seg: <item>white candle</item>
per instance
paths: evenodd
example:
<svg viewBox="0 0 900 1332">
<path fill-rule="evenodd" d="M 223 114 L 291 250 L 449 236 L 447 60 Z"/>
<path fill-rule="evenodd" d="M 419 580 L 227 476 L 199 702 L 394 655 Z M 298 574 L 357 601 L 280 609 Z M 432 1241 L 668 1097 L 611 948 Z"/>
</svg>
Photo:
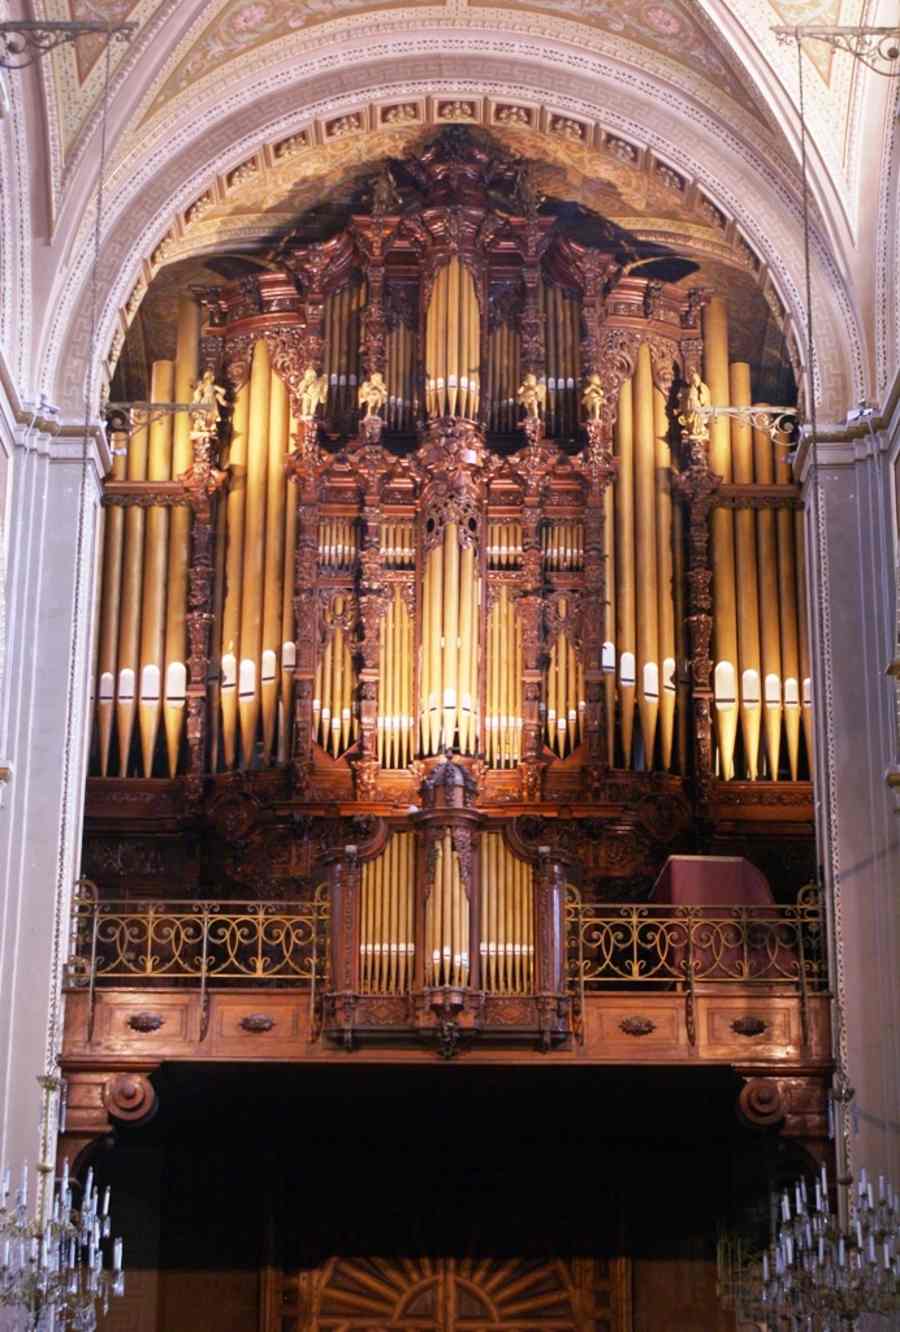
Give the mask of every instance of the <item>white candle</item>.
<svg viewBox="0 0 900 1332">
<path fill-rule="evenodd" d="M 837 1258 L 838 1264 L 842 1268 L 845 1264 L 846 1257 L 845 1250 L 845 1243 L 843 1235 L 841 1235 L 838 1240 Z"/>
<path fill-rule="evenodd" d="M 769 1279 L 769 1269 L 768 1258 L 766 1254 L 763 1254 L 762 1263 L 763 1279 L 764 1283 L 768 1283 Z M 885 1249 L 887 1250 L 887 1245 L 885 1245 Z"/>
<path fill-rule="evenodd" d="M 107 1186 L 104 1193 L 102 1211 L 103 1218 L 104 1217 L 108 1216 L 110 1200 L 110 1187 Z"/>
<path fill-rule="evenodd" d="M 879 1200 L 883 1202 L 885 1200 L 886 1190 L 886 1183 L 884 1174 L 880 1174 L 878 1179 L 879 1191 Z"/>
<path fill-rule="evenodd" d="M 123 1242 L 121 1238 L 117 1238 L 114 1242 L 114 1246 L 113 1263 L 114 1271 L 118 1273 L 122 1270 L 123 1262 Z"/>
</svg>

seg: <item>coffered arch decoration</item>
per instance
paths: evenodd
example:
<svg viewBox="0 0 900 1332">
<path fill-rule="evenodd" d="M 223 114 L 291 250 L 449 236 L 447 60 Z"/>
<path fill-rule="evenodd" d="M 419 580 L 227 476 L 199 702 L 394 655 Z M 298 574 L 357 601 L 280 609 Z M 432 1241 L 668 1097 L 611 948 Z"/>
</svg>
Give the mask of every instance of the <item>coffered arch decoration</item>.
<svg viewBox="0 0 900 1332">
<path fill-rule="evenodd" d="M 101 285 L 108 295 L 102 318 L 103 340 L 109 346 L 140 278 L 153 274 L 153 256 L 167 260 L 165 240 L 176 239 L 180 253 L 215 251 L 221 244 L 214 238 L 198 239 L 217 213 L 193 212 L 187 229 L 197 228 L 198 243 L 186 242 L 185 217 L 207 194 L 219 212 L 234 211 L 219 182 L 234 185 L 236 173 L 252 161 L 232 198 L 264 167 L 274 170 L 276 148 L 295 140 L 297 180 L 311 176 L 301 159 L 306 146 L 332 170 L 335 158 L 360 169 L 372 156 L 381 136 L 414 138 L 416 122 L 379 124 L 373 119 L 396 107 L 420 106 L 436 120 L 459 102 L 475 105 L 477 121 L 513 141 L 517 129 L 556 145 L 556 157 L 583 156 L 582 177 L 601 170 L 603 183 L 625 196 L 635 165 L 651 164 L 658 176 L 641 189 L 666 187 L 665 170 L 688 183 L 707 212 L 695 224 L 714 241 L 723 230 L 767 266 L 773 292 L 796 328 L 802 328 L 802 253 L 799 214 L 789 179 L 779 163 L 682 95 L 636 76 L 623 82 L 620 69 L 583 55 L 553 68 L 545 48 L 519 43 L 518 83 L 510 85 L 508 44 L 501 60 L 498 41 L 456 63 L 478 78 L 446 80 L 446 62 L 429 49 L 430 39 L 413 37 L 409 54 L 346 64 L 340 77 L 346 92 L 335 100 L 333 73 L 318 74 L 302 85 L 302 105 L 286 116 L 284 94 L 297 75 L 286 69 L 245 93 L 234 90 L 218 123 L 210 127 L 195 115 L 170 128 L 170 153 L 161 168 L 149 145 L 141 158 L 136 152 L 113 171 L 107 194 L 109 225 L 101 261 Z M 863 393 L 865 374 L 854 309 L 844 284 L 834 280 L 834 268 L 825 246 L 815 238 L 821 420 L 842 420 L 848 402 Z M 43 387 L 61 405 L 75 402 L 84 375 L 79 350 L 86 342 L 84 288 L 88 272 L 90 224 L 87 217 L 71 249 L 76 256 L 56 292 L 44 345 Z M 532 109 L 535 125 L 522 126 L 497 119 L 504 107 Z M 566 122 L 581 126 L 582 142 L 576 143 Z M 580 168 L 557 160 L 558 169 L 572 173 Z M 638 153 L 638 163 L 621 159 L 632 148 Z"/>
</svg>

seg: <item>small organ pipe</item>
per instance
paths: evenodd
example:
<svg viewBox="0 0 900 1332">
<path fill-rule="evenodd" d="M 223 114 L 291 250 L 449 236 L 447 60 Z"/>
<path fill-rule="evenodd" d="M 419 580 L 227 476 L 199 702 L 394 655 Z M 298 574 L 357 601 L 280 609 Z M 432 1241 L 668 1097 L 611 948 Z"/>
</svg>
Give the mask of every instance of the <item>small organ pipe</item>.
<svg viewBox="0 0 900 1332">
<path fill-rule="evenodd" d="M 293 708 L 293 676 L 296 650 L 293 606 L 297 533 L 297 500 L 295 488 L 287 483 L 285 491 L 285 514 L 283 560 L 281 625 L 281 663 L 280 714 L 278 734 L 278 762 L 285 762 L 288 757 Z M 292 414 L 289 419 L 287 449 L 291 444 L 297 426 Z"/>
<path fill-rule="evenodd" d="M 483 988 L 490 993 L 531 993 L 533 984 L 533 872 L 531 866 L 515 857 L 508 849 L 500 833 L 485 832 L 481 834 L 479 851 L 482 921 L 480 947 Z"/>
<path fill-rule="evenodd" d="M 162 711 L 162 682 L 169 519 L 169 509 L 154 504 L 148 511 L 145 535 L 141 608 L 139 718 L 143 771 L 145 778 L 152 775 L 154 753 Z M 170 479 L 172 454 L 172 416 L 167 414 L 155 417 L 150 424 L 147 477 L 150 481 Z M 171 402 L 174 385 L 174 364 L 170 361 L 158 361 L 153 364 L 151 379 L 151 401 L 163 403 Z"/>
<path fill-rule="evenodd" d="M 715 707 L 721 776 L 725 781 L 733 778 L 739 700 L 737 673 L 738 664 L 734 532 L 734 516 L 731 511 L 718 507 L 712 511 L 713 617 Z M 704 310 L 704 370 L 713 406 L 730 406 L 727 310 L 726 301 L 715 295 Z M 709 461 L 712 471 L 729 483 L 732 478 L 730 431 L 727 418 L 715 418 L 710 421 Z"/>
</svg>

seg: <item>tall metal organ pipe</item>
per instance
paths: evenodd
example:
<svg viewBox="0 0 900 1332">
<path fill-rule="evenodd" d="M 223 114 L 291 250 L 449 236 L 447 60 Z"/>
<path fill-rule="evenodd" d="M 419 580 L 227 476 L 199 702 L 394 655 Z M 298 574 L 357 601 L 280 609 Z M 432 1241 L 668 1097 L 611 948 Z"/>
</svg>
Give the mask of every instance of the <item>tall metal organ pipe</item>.
<svg viewBox="0 0 900 1332">
<path fill-rule="evenodd" d="M 720 776 L 727 781 L 734 777 L 734 754 L 737 735 L 739 692 L 737 675 L 738 659 L 734 524 L 734 513 L 718 506 L 712 514 L 714 693 Z M 730 406 L 727 305 L 723 298 L 714 295 L 704 310 L 704 370 L 713 406 Z M 709 460 L 712 471 L 728 482 L 732 481 L 731 443 L 728 418 L 715 418 L 710 421 Z"/>
<path fill-rule="evenodd" d="M 141 602 L 139 704 L 138 708 L 143 776 L 148 777 L 152 775 L 154 754 L 162 710 L 162 686 L 166 593 L 166 574 L 169 528 L 169 509 L 154 504 L 148 509 L 144 541 L 143 580 Z M 159 414 L 152 417 L 149 432 L 147 477 L 150 481 L 171 479 L 172 445 L 172 416 Z M 156 361 L 151 376 L 151 402 L 171 403 L 174 384 L 174 364 L 170 361 Z"/>
<path fill-rule="evenodd" d="M 468 984 L 470 969 L 469 933 L 470 929 L 470 904 L 462 879 L 459 858 L 453 847 L 451 830 L 446 828 L 436 843 L 432 880 L 425 908 L 425 935 L 426 943 L 425 976 L 427 985 L 460 987 Z"/>
<path fill-rule="evenodd" d="M 756 527 L 752 510 L 744 509 L 734 515 L 735 537 L 740 699 L 740 714 L 746 778 L 757 779 L 761 724 L 761 672 L 760 613 L 758 596 Z M 754 474 L 752 432 L 749 422 L 734 419 L 731 423 L 733 481 L 740 484 L 752 484 Z M 731 400 L 734 406 L 750 406 L 752 401 L 749 363 L 735 362 L 730 367 Z"/>
<path fill-rule="evenodd" d="M 372 861 L 363 864 L 360 912 L 360 973 L 362 993 L 406 993 L 412 980 L 415 945 L 415 833 L 397 832 L 392 835 L 384 851 Z"/>
</svg>

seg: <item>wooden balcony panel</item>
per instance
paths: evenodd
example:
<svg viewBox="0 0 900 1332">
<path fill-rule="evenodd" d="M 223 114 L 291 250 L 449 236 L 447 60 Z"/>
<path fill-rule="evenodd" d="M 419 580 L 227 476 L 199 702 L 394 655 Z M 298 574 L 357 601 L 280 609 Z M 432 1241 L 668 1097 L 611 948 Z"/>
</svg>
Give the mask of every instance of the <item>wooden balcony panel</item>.
<svg viewBox="0 0 900 1332">
<path fill-rule="evenodd" d="M 808 1042 L 804 1044 L 800 995 L 729 984 L 704 986 L 696 995 L 696 1044 L 690 1044 L 684 993 L 674 990 L 637 994 L 618 989 L 585 996 L 581 1033 L 546 1053 L 502 1041 L 502 1031 L 491 1027 L 488 1040 L 463 1045 L 461 1063 L 543 1063 L 573 1065 L 632 1064 L 657 1065 L 754 1065 L 785 1070 L 813 1065 L 826 1069 L 830 1062 L 829 995 L 820 992 L 807 999 Z M 63 1063 L 70 1068 L 146 1066 L 171 1061 L 211 1062 L 215 1061 L 317 1063 L 347 1061 L 347 1052 L 315 1030 L 309 991 L 260 985 L 209 990 L 206 1020 L 199 991 L 152 985 L 101 988 L 96 991 L 92 1035 L 88 1038 L 90 997 L 82 988 L 67 994 Z M 398 1027 L 389 1049 L 362 1043 L 350 1057 L 363 1061 L 434 1062 L 434 1047 L 419 1043 L 411 1026 Z"/>
</svg>

